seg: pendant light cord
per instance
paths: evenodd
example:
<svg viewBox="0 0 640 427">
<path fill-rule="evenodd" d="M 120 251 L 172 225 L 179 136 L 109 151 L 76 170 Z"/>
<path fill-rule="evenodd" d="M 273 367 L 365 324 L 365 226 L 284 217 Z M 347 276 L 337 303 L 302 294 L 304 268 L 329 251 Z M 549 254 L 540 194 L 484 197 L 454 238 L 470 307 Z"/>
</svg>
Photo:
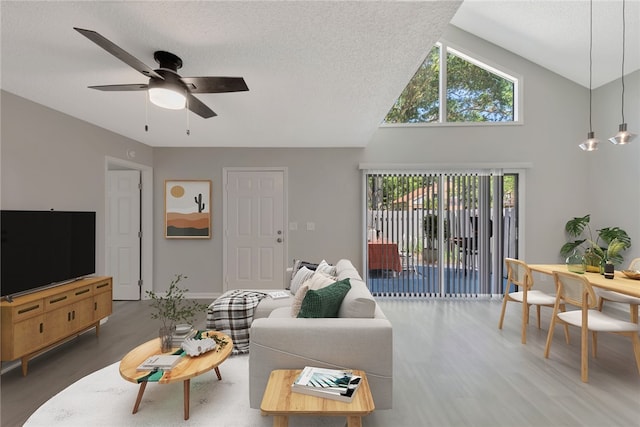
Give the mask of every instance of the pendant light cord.
<svg viewBox="0 0 640 427">
<path fill-rule="evenodd" d="M 622 67 L 621 74 L 622 94 L 621 111 L 622 119 L 622 123 L 626 123 L 624 115 L 624 105 L 625 85 L 624 80 L 625 58 L 625 36 L 626 32 L 625 17 L 625 0 L 622 0 L 622 36 L 623 34 L 622 41 Z"/>
<path fill-rule="evenodd" d="M 591 134 L 593 132 L 592 127 L 592 52 L 593 48 L 592 44 L 593 26 L 593 0 L 590 0 L 590 26 L 589 31 L 590 35 L 589 50 L 589 128 Z"/>
</svg>

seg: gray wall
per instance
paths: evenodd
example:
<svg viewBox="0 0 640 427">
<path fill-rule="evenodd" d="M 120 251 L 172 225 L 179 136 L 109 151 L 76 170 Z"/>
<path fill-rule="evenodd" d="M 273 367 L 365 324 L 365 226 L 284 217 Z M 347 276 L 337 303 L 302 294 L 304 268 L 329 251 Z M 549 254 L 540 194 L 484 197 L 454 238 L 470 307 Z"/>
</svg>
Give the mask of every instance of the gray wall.
<svg viewBox="0 0 640 427">
<path fill-rule="evenodd" d="M 196 294 L 216 294 L 222 291 L 222 171 L 224 167 L 287 167 L 289 180 L 289 222 L 298 222 L 298 231 L 288 233 L 289 259 L 296 257 L 334 261 L 343 257 L 351 258 L 361 268 L 362 197 L 360 163 L 373 163 L 390 165 L 427 164 L 529 163 L 532 167 L 526 170 L 524 223 L 521 230 L 524 241 L 524 255 L 529 262 L 561 262 L 558 251 L 564 240 L 563 225 L 571 217 L 592 212 L 596 226 L 617 225 L 627 229 L 636 245 L 627 257 L 640 256 L 640 210 L 638 204 L 638 165 L 640 142 L 624 147 L 615 147 L 606 142 L 597 153 L 583 153 L 576 145 L 586 137 L 588 129 L 588 93 L 586 89 L 493 45 L 450 26 L 445 36 L 449 41 L 524 76 L 524 121 L 522 125 L 494 126 L 437 126 L 414 128 L 379 128 L 368 147 L 348 149 L 152 148 L 12 95 L 2 91 L 1 201 L 3 209 L 92 209 L 98 212 L 98 257 L 99 273 L 104 270 L 104 183 L 105 155 L 125 159 L 127 149 L 132 148 L 137 152 L 135 162 L 154 167 L 154 288 L 162 292 L 175 272 L 189 275 L 188 288 Z M 163 191 L 165 179 L 211 179 L 213 183 L 213 238 L 209 240 L 167 240 L 163 238 Z M 594 129 L 599 137 L 604 138 L 615 132 L 620 121 L 619 81 L 594 90 Z M 640 71 L 626 78 L 627 90 L 626 114 L 630 129 L 639 130 L 638 113 Z M 315 222 L 316 231 L 306 231 L 305 223 Z"/>
<path fill-rule="evenodd" d="M 1 91 L 1 141 L 0 150 L 1 162 L 0 201 L 2 209 L 31 210 L 85 210 L 96 211 L 97 239 L 96 264 L 97 274 L 105 274 L 105 178 L 106 158 L 110 157 L 127 160 L 127 150 L 136 151 L 135 162 L 152 167 L 154 151 L 151 147 L 6 92 Z"/>
<path fill-rule="evenodd" d="M 381 128 L 367 149 L 366 161 L 372 162 L 382 158 L 399 162 L 417 158 L 429 163 L 530 163 L 532 168 L 527 169 L 524 192 L 524 221 L 520 228 L 520 235 L 524 240 L 522 256 L 532 263 L 560 261 L 558 250 L 564 242 L 563 226 L 567 219 L 588 210 L 589 201 L 587 187 L 579 184 L 587 180 L 587 154 L 580 151 L 576 145 L 584 138 L 588 95 L 584 88 L 504 50 L 450 26 L 444 36 L 449 42 L 522 76 L 523 98 L 522 124 L 507 126 L 456 126 L 415 129 Z"/>
<path fill-rule="evenodd" d="M 159 148 L 154 150 L 154 185 L 156 189 L 154 225 L 156 230 L 155 251 L 156 262 L 154 273 L 155 280 L 165 283 L 176 273 L 188 274 L 189 280 L 188 285 L 190 290 L 202 293 L 222 292 L 222 231 L 223 221 L 222 184 L 224 167 L 286 167 L 288 171 L 289 222 L 298 222 L 298 231 L 285 231 L 285 237 L 288 241 L 289 258 L 322 259 L 333 262 L 343 258 L 351 258 L 359 265 L 360 253 L 360 175 L 357 165 L 358 154 L 362 149 L 264 149 L 240 148 L 236 149 L 208 148 L 181 149 L 177 148 Z M 200 241 L 162 238 L 164 222 L 162 190 L 166 179 L 212 179 L 213 239 Z M 306 231 L 306 222 L 315 222 L 315 231 Z"/>
<path fill-rule="evenodd" d="M 614 146 L 607 139 L 617 133 L 621 119 L 621 81 L 619 79 L 595 91 L 593 108 L 595 134 L 602 141 L 598 151 L 589 153 L 588 160 L 589 177 L 586 184 L 589 189 L 590 206 L 591 220 L 596 228 L 611 226 L 618 226 L 626 230 L 631 236 L 632 246 L 625 255 L 625 262 L 640 256 L 640 135 L 633 142 L 624 146 Z M 628 124 L 628 129 L 636 134 L 640 134 L 640 70 L 625 76 L 625 119 Z"/>
</svg>

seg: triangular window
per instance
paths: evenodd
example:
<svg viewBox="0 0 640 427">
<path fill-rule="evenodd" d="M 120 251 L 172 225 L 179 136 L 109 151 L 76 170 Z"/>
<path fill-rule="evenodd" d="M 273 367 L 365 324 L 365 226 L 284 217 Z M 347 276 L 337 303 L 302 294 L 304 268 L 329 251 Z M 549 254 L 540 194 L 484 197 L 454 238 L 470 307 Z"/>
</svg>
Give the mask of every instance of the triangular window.
<svg viewBox="0 0 640 427">
<path fill-rule="evenodd" d="M 431 50 L 384 120 L 384 124 L 438 123 L 491 122 L 514 122 L 518 120 L 518 83 L 519 79 L 449 47 L 443 42 L 439 42 Z"/>
</svg>

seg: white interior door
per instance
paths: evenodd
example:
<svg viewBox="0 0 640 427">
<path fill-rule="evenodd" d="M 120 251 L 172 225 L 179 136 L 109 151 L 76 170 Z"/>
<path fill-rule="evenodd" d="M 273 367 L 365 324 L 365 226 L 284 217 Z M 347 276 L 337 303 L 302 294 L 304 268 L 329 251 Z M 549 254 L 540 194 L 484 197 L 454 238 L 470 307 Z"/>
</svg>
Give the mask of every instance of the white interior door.
<svg viewBox="0 0 640 427">
<path fill-rule="evenodd" d="M 140 294 L 140 189 L 140 172 L 136 170 L 109 170 L 107 176 L 107 235 L 107 274 L 113 277 L 113 300 L 140 300 Z"/>
<path fill-rule="evenodd" d="M 286 170 L 245 170 L 225 169 L 224 202 L 225 222 L 224 245 L 224 290 L 235 289 L 282 289 L 284 285 L 285 255 L 286 248 L 285 239 L 285 209 L 286 197 L 285 190 Z"/>
</svg>

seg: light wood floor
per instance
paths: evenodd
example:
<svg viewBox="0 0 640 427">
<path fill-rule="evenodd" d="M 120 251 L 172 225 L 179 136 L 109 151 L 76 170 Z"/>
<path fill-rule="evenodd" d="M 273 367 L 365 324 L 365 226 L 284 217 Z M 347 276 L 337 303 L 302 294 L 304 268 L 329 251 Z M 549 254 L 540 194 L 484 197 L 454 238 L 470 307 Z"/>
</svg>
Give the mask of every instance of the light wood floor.
<svg viewBox="0 0 640 427">
<path fill-rule="evenodd" d="M 542 331 L 530 326 L 527 346 L 520 344 L 519 304 L 508 308 L 504 330 L 497 330 L 500 300 L 427 300 L 379 299 L 381 307 L 394 326 L 394 409 L 375 412 L 363 420 L 366 427 L 408 426 L 630 426 L 640 425 L 640 376 L 635 367 L 631 345 L 627 338 L 600 333 L 598 359 L 590 361 L 590 383 L 580 382 L 579 336 L 574 329 L 572 345 L 566 346 L 560 327 L 556 332 L 549 359 L 544 359 L 543 353 L 550 310 L 543 309 Z M 28 377 L 22 377 L 20 369 L 12 369 L 1 376 L 1 427 L 19 426 L 45 401 L 81 377 L 117 361 L 133 347 L 157 335 L 158 323 L 150 319 L 147 302 L 114 302 L 114 312 L 103 327 L 99 338 L 92 332 L 80 336 L 70 342 L 31 361 Z M 204 313 L 196 325 L 204 327 Z"/>
</svg>

